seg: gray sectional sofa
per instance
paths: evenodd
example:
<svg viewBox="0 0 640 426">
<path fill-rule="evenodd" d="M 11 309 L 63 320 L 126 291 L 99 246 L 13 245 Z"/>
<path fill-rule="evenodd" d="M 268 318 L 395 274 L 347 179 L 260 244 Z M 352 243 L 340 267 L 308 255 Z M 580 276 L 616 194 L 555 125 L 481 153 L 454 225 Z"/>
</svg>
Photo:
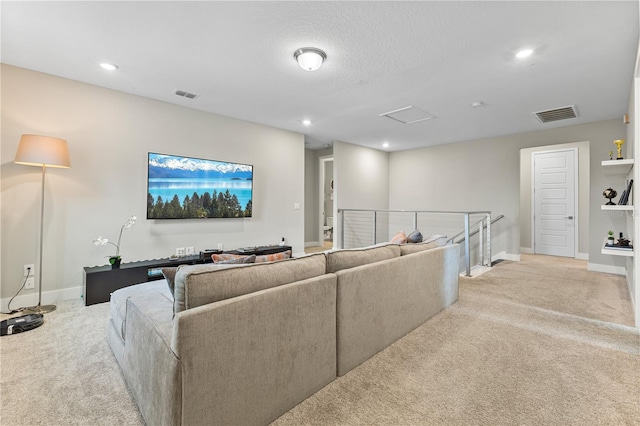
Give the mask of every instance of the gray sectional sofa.
<svg viewBox="0 0 640 426">
<path fill-rule="evenodd" d="M 145 421 L 150 425 L 264 425 L 274 420 L 336 378 L 345 374 L 456 301 L 458 297 L 458 245 L 445 245 L 445 238 L 413 246 L 410 250 L 398 245 L 387 245 L 355 250 L 340 250 L 269 263 L 240 265 L 210 265 L 182 266 L 177 269 L 172 288 L 164 280 L 134 285 L 114 292 L 111 297 L 108 341 Z"/>
</svg>

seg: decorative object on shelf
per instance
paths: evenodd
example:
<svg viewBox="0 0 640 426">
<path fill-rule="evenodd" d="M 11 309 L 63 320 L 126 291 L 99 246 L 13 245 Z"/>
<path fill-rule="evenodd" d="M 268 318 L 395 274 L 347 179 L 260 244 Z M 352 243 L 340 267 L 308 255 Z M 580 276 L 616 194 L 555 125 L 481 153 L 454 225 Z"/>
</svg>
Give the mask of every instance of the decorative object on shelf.
<svg viewBox="0 0 640 426">
<path fill-rule="evenodd" d="M 14 163 L 18 164 L 42 167 L 41 182 L 40 219 L 39 258 L 39 267 L 37 268 L 38 274 L 38 305 L 26 308 L 23 312 L 37 314 L 42 314 L 50 312 L 56 309 L 56 305 L 42 305 L 42 286 L 44 229 L 45 173 L 47 168 L 71 168 L 67 140 L 52 137 L 28 134 L 24 134 L 21 138 L 15 158 Z"/>
<path fill-rule="evenodd" d="M 621 151 L 622 145 L 623 145 L 625 141 L 622 139 L 618 139 L 620 140 L 616 140 L 613 142 L 617 147 L 617 155 L 616 159 L 618 160 L 622 160 L 623 159 Z"/>
<path fill-rule="evenodd" d="M 619 201 L 620 206 L 621 205 L 627 205 L 628 203 L 632 188 L 633 183 L 633 179 L 630 179 L 628 183 L 627 189 L 624 192 Z"/>
<path fill-rule="evenodd" d="M 608 233 L 608 243 L 613 243 L 614 239 L 613 231 L 611 229 Z"/>
<path fill-rule="evenodd" d="M 610 160 L 613 160 L 613 151 L 611 150 L 610 149 L 609 154 Z"/>
<path fill-rule="evenodd" d="M 605 204 L 608 205 L 616 205 L 611 200 L 617 196 L 617 192 L 613 189 L 609 187 L 603 191 L 603 196 L 610 200 Z"/>
<path fill-rule="evenodd" d="M 119 235 L 117 244 L 111 242 L 106 238 L 101 237 L 103 236 L 98 236 L 93 242 L 95 246 L 110 244 L 117 248 L 115 254 L 116 255 L 108 256 L 110 265 L 115 269 L 119 268 L 121 263 L 120 248 L 121 240 L 123 231 L 130 228 L 136 223 L 137 218 L 134 214 L 122 226 Z"/>
<path fill-rule="evenodd" d="M 623 124 L 630 124 L 629 114 L 624 114 L 623 117 Z"/>
</svg>

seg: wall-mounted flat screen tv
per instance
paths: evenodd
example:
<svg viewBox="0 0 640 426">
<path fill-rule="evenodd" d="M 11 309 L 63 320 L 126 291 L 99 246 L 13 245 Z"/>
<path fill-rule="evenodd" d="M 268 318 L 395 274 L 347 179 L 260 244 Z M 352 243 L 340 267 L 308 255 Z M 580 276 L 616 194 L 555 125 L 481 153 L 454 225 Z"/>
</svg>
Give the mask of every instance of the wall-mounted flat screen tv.
<svg viewBox="0 0 640 426">
<path fill-rule="evenodd" d="M 183 219 L 206 218 L 240 218 L 252 216 L 253 175 L 253 165 L 155 153 L 148 153 L 148 176 L 147 219 Z"/>
</svg>

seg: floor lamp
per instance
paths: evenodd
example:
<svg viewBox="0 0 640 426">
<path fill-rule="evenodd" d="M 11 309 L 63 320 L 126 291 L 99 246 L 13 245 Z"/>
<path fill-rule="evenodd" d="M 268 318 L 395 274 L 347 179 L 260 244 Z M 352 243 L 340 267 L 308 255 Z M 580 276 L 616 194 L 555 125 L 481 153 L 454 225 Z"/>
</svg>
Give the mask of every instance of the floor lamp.
<svg viewBox="0 0 640 426">
<path fill-rule="evenodd" d="M 39 290 L 37 306 L 29 307 L 24 310 L 28 313 L 36 313 L 43 314 L 56 310 L 56 305 L 42 305 L 42 276 L 43 254 L 44 218 L 45 171 L 47 167 L 62 168 L 71 168 L 70 162 L 67 141 L 62 139 L 45 136 L 26 134 L 21 137 L 14 163 L 32 166 L 37 166 L 42 168 L 42 179 L 40 221 L 39 256 L 38 277 L 38 282 Z"/>
</svg>

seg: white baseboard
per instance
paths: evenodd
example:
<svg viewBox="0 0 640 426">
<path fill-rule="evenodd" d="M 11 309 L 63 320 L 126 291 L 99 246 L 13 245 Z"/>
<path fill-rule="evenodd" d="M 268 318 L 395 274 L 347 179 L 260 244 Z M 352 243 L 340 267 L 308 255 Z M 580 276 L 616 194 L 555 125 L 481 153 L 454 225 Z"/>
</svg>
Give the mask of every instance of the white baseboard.
<svg viewBox="0 0 640 426">
<path fill-rule="evenodd" d="M 304 245 L 305 249 L 307 247 L 314 247 L 323 246 L 323 243 L 322 243 L 318 241 L 312 241 L 308 242 L 305 242 Z"/>
<path fill-rule="evenodd" d="M 72 299 L 78 299 L 83 297 L 83 287 L 81 286 L 52 291 L 46 291 L 42 293 L 42 304 L 56 304 L 62 301 Z M 12 309 L 34 306 L 38 304 L 38 292 L 24 295 L 18 295 L 11 304 Z M 8 305 L 11 298 L 0 299 L 0 310 L 3 312 L 9 312 Z"/>
<path fill-rule="evenodd" d="M 592 263 L 588 263 L 587 268 L 590 271 L 600 272 L 613 274 L 626 276 L 626 268 L 617 266 L 598 264 Z"/>
<path fill-rule="evenodd" d="M 507 253 L 503 251 L 492 256 L 492 262 L 499 259 L 513 261 L 519 262 L 521 260 L 520 258 L 520 254 L 515 254 Z"/>
<path fill-rule="evenodd" d="M 524 247 L 520 247 L 520 253 L 523 254 L 535 254 L 534 250 L 532 248 Z M 589 260 L 589 254 L 587 253 L 577 253 L 575 257 L 575 259 L 584 260 Z"/>
</svg>

